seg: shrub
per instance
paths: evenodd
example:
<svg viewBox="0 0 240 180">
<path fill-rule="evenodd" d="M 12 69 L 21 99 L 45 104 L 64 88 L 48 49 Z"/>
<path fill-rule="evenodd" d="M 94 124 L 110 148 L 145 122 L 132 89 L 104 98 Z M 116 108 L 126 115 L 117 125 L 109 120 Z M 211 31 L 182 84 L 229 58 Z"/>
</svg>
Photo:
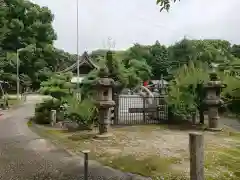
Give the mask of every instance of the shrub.
<svg viewBox="0 0 240 180">
<path fill-rule="evenodd" d="M 240 107 L 239 109 L 240 103 L 240 98 L 239 93 L 240 95 L 240 80 L 233 76 L 225 75 L 222 79 L 225 84 L 227 84 L 227 86 L 224 90 L 223 88 L 222 96 L 224 97 L 225 102 L 227 105 L 227 109 L 232 113 L 236 114 L 240 114 Z"/>
<path fill-rule="evenodd" d="M 167 101 L 169 105 L 169 113 L 173 116 L 171 117 L 176 117 L 179 119 L 186 119 L 189 114 L 197 111 L 197 110 L 200 105 L 199 96 L 197 89 L 199 84 L 205 83 L 208 78 L 208 76 L 205 69 L 204 64 L 200 64 L 200 63 L 196 65 L 191 62 L 190 62 L 188 66 L 184 65 L 177 73 L 174 80 L 170 82 L 169 91 L 169 95 L 167 99 Z"/>
<path fill-rule="evenodd" d="M 34 121 L 39 124 L 50 124 L 51 121 L 50 116 L 51 110 L 55 110 L 59 111 L 61 106 L 61 101 L 57 99 L 48 99 L 36 105 L 35 110 L 35 114 Z"/>
<path fill-rule="evenodd" d="M 70 120 L 74 121 L 80 126 L 84 126 L 89 127 L 93 124 L 95 119 L 96 119 L 96 108 L 93 102 L 94 101 L 90 99 L 86 99 L 82 101 L 78 101 L 76 98 L 72 97 L 71 97 L 67 99 L 68 106 L 66 109 L 66 115 Z"/>
</svg>

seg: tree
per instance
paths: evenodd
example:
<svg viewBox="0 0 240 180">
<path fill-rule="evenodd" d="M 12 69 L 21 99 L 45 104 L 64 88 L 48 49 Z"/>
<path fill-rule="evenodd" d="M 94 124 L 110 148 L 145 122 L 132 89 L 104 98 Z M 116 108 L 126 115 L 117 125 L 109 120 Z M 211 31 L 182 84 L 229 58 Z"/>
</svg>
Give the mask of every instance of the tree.
<svg viewBox="0 0 240 180">
<path fill-rule="evenodd" d="M 153 79 L 160 79 L 161 75 L 162 75 L 167 78 L 168 78 L 170 70 L 171 64 L 169 60 L 169 55 L 167 46 L 161 45 L 157 40 L 156 43 L 152 45 L 148 46 L 140 45 L 141 44 L 136 44 L 130 48 L 126 51 L 124 56 L 123 57 L 123 62 L 126 66 L 127 68 L 131 67 L 130 62 L 130 61 L 134 59 L 141 62 L 146 64 L 151 67 L 152 74 L 150 78 Z"/>
<path fill-rule="evenodd" d="M 227 67 L 229 63 L 233 61 L 234 59 L 233 55 L 231 53 L 231 45 L 228 41 L 215 39 L 193 40 L 189 40 L 185 38 L 184 39 L 171 46 L 168 48 L 169 52 L 169 58 L 172 64 L 171 66 L 176 68 L 188 63 L 189 61 L 193 61 L 195 62 L 199 61 L 203 62 L 207 62 L 209 65 L 214 62 L 220 64 L 219 68 L 223 70 Z"/>
<path fill-rule="evenodd" d="M 30 44 L 36 44 L 36 48 L 42 48 L 48 44 L 53 44 L 53 41 L 56 40 L 56 35 L 52 27 L 52 22 L 54 17 L 50 10 L 46 7 L 41 7 L 28 1 L 22 0 L 4 0 L 6 5 L 0 7 L 1 17 L 0 22 L 1 26 L 1 30 L 7 31 L 9 33 L 2 33 L 1 46 L 3 50 L 14 51 L 18 49 L 23 48 Z"/>
<path fill-rule="evenodd" d="M 188 113 L 196 112 L 197 109 L 200 110 L 201 101 L 199 92 L 197 91 L 198 89 L 198 85 L 201 84 L 205 83 L 208 79 L 208 75 L 206 72 L 208 68 L 209 67 L 200 62 L 198 64 L 194 64 L 194 63 L 190 61 L 187 65 L 182 66 L 175 75 L 175 77 L 170 83 L 170 89 L 169 94 L 167 99 L 172 113 L 176 116 L 180 117 L 184 119 L 190 114 Z"/>
<path fill-rule="evenodd" d="M 51 61 L 46 61 L 45 58 L 49 55 L 48 52 L 52 50 L 52 49 L 53 41 L 56 40 L 56 35 L 52 27 L 53 16 L 50 10 L 46 7 L 41 7 L 28 1 L 22 0 L 3 0 L 0 9 L 0 51 L 1 67 L 3 71 L 1 78 L 4 80 L 11 80 L 14 85 L 16 81 L 16 75 L 10 75 L 12 74 L 16 74 L 16 51 L 20 49 L 19 54 L 19 68 L 20 78 L 23 77 L 25 78 L 19 80 L 22 82 L 27 79 L 28 83 L 24 83 L 24 85 L 30 85 L 34 88 L 38 88 L 41 80 L 46 79 L 45 74 L 51 70 Z M 11 54 L 11 58 L 9 59 L 9 54 Z M 50 60 L 54 61 L 55 57 Z M 54 54 L 53 50 L 52 52 L 52 56 Z"/>
<path fill-rule="evenodd" d="M 127 88 L 133 88 L 140 84 L 143 81 L 149 80 L 150 76 L 152 75 L 151 71 L 151 67 L 144 61 L 139 61 L 134 59 L 129 62 L 129 68 L 128 68 L 125 70 L 127 74 L 128 80 Z"/>
<path fill-rule="evenodd" d="M 169 60 L 170 60 L 172 64 L 171 64 L 174 69 L 178 68 L 185 64 L 188 64 L 189 61 L 194 61 L 196 58 L 197 54 L 196 50 L 193 45 L 192 41 L 189 40 L 185 38 L 184 39 L 176 43 L 168 48 L 169 56 Z"/>
<path fill-rule="evenodd" d="M 53 46 L 53 42 L 57 37 L 52 26 L 52 22 L 54 17 L 50 10 L 46 7 L 41 7 L 29 1 L 23 0 L 2 0 L 0 8 L 0 64 L 2 71 L 0 75 L 1 80 L 9 81 L 15 87 L 17 77 L 16 76 L 17 63 L 16 62 L 17 56 L 16 51 L 20 49 L 19 54 L 19 69 L 21 86 L 30 86 L 34 89 L 38 89 L 41 82 L 47 80 L 49 76 L 51 76 L 53 72 L 57 72 L 62 70 L 71 65 L 76 61 L 77 57 L 76 55 L 72 55 L 56 48 Z"/>
<path fill-rule="evenodd" d="M 146 46 L 138 44 L 135 44 L 127 50 L 125 52 L 123 58 L 123 62 L 128 69 L 130 66 L 129 64 L 132 59 L 135 59 L 139 61 L 148 61 L 148 60 L 150 57 L 149 46 Z"/>
<path fill-rule="evenodd" d="M 52 76 L 46 81 L 44 81 L 41 83 L 41 87 L 39 90 L 40 93 L 46 95 L 50 95 L 55 98 L 61 100 L 61 98 L 67 97 L 67 96 L 71 94 L 71 90 L 74 86 L 74 85 L 70 83 L 70 82 L 72 75 L 71 73 L 57 73 Z"/>
<path fill-rule="evenodd" d="M 156 4 L 157 2 L 158 6 L 159 4 L 161 8 L 161 12 L 163 10 L 167 10 L 167 12 L 170 8 L 171 4 L 171 2 L 175 2 L 174 3 L 178 0 L 157 0 Z"/>
<path fill-rule="evenodd" d="M 160 79 L 161 75 L 165 76 L 163 77 L 168 77 L 171 65 L 171 61 L 170 63 L 169 58 L 168 50 L 166 46 L 162 45 L 161 45 L 157 40 L 156 43 L 150 47 L 150 57 L 147 61 L 147 62 L 150 66 L 152 69 L 153 79 Z"/>
<path fill-rule="evenodd" d="M 112 57 L 113 57 L 112 61 L 111 58 L 106 59 L 107 55 L 103 56 L 103 54 L 95 58 L 100 59 L 98 63 L 100 67 L 107 66 L 110 71 L 110 77 L 114 80 L 118 87 L 116 91 L 120 91 L 124 88 L 126 87 L 131 88 L 141 84 L 141 80 L 142 81 L 149 79 L 151 75 L 151 68 L 147 63 L 146 61 L 142 59 L 143 60 L 132 59 L 128 58 L 127 60 L 122 60 L 117 54 L 117 52 L 111 52 L 113 53 Z M 85 77 L 82 83 L 83 84 L 81 88 L 83 94 L 87 95 L 87 94 L 91 92 L 92 86 L 96 81 L 98 78 L 98 70 L 93 70 Z M 129 53 L 128 50 L 127 53 Z"/>
<path fill-rule="evenodd" d="M 238 45 L 234 44 L 231 49 L 231 52 L 235 57 L 240 58 L 240 45 Z"/>
</svg>

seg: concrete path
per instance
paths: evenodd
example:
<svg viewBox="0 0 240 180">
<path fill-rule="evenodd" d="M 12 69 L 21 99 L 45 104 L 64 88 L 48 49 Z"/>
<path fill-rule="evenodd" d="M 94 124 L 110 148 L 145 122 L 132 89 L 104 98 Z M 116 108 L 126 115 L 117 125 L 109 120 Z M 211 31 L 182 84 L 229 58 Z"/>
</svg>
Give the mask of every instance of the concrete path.
<svg viewBox="0 0 240 180">
<path fill-rule="evenodd" d="M 75 157 L 71 156 L 63 150 L 57 148 L 48 141 L 43 139 L 31 131 L 26 124 L 29 118 L 34 112 L 34 104 L 39 101 L 42 97 L 34 96 L 28 96 L 27 101 L 24 105 L 16 109 L 5 111 L 3 116 L 0 117 L 0 180 L 78 180 L 83 179 L 83 159 L 80 157 Z M 90 163 L 89 172 L 89 179 L 99 180 L 110 179 L 120 179 L 124 180 L 131 179 L 146 179 L 134 175 L 125 173 L 105 167 L 95 163 Z"/>
<path fill-rule="evenodd" d="M 234 130 L 239 131 L 240 131 L 240 121 L 236 119 L 232 118 L 225 117 L 221 117 L 220 120 L 220 124 L 227 126 L 234 129 Z"/>
</svg>

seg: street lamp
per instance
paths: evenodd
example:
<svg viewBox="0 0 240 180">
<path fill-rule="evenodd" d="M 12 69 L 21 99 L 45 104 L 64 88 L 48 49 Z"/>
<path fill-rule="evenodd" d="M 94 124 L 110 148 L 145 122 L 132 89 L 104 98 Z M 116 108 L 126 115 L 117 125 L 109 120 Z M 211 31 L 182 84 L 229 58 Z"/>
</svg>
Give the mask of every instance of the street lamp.
<svg viewBox="0 0 240 180">
<path fill-rule="evenodd" d="M 79 11 L 78 7 L 79 9 L 79 4 L 78 0 L 76 0 L 77 5 L 76 3 L 77 9 L 77 73 L 78 81 L 78 85 L 77 86 L 79 91 L 79 85 L 80 87 L 79 82 L 79 78 L 80 74 L 79 67 L 80 62 L 78 61 L 80 61 L 79 54 Z"/>
<path fill-rule="evenodd" d="M 17 59 L 17 97 L 18 101 L 20 98 L 19 94 L 20 96 L 20 94 L 19 90 L 20 92 L 20 86 L 19 71 L 19 52 L 23 50 L 24 50 L 24 48 L 20 48 L 19 50 L 18 48 L 16 53 Z"/>
</svg>

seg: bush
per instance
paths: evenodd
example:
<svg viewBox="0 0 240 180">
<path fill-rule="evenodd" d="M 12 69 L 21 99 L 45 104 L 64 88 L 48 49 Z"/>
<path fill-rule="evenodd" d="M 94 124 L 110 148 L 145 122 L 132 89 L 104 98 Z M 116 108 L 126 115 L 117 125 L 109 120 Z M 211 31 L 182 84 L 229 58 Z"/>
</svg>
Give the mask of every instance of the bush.
<svg viewBox="0 0 240 180">
<path fill-rule="evenodd" d="M 204 64 L 196 64 L 196 65 L 191 62 L 190 62 L 188 66 L 184 65 L 177 73 L 174 80 L 171 81 L 169 85 L 169 94 L 167 100 L 169 107 L 169 112 L 172 118 L 177 118 L 180 120 L 188 119 L 186 118 L 192 113 L 197 111 L 200 105 L 200 99 L 198 89 L 198 84 L 201 84 L 207 81 L 208 77 L 204 68 Z"/>
<path fill-rule="evenodd" d="M 57 99 L 47 99 L 49 100 L 44 100 L 43 102 L 36 105 L 35 110 L 35 114 L 34 121 L 38 124 L 50 124 L 51 121 L 50 116 L 51 110 L 55 110 L 59 111 L 61 106 L 61 101 Z"/>
<path fill-rule="evenodd" d="M 223 90 L 222 95 L 224 99 L 226 104 L 227 104 L 227 109 L 232 113 L 236 114 L 240 114 L 240 94 L 240 80 L 233 76 L 225 75 L 222 79 L 225 84 L 227 84 L 227 87 L 224 89 Z"/>
<path fill-rule="evenodd" d="M 76 100 L 76 98 L 72 97 L 70 98 L 68 98 L 67 102 L 69 106 L 66 109 L 66 117 L 73 121 L 74 121 L 80 126 L 84 126 L 89 127 L 93 124 L 95 119 L 96 119 L 96 108 L 92 100 L 88 99 L 81 101 Z"/>
</svg>

